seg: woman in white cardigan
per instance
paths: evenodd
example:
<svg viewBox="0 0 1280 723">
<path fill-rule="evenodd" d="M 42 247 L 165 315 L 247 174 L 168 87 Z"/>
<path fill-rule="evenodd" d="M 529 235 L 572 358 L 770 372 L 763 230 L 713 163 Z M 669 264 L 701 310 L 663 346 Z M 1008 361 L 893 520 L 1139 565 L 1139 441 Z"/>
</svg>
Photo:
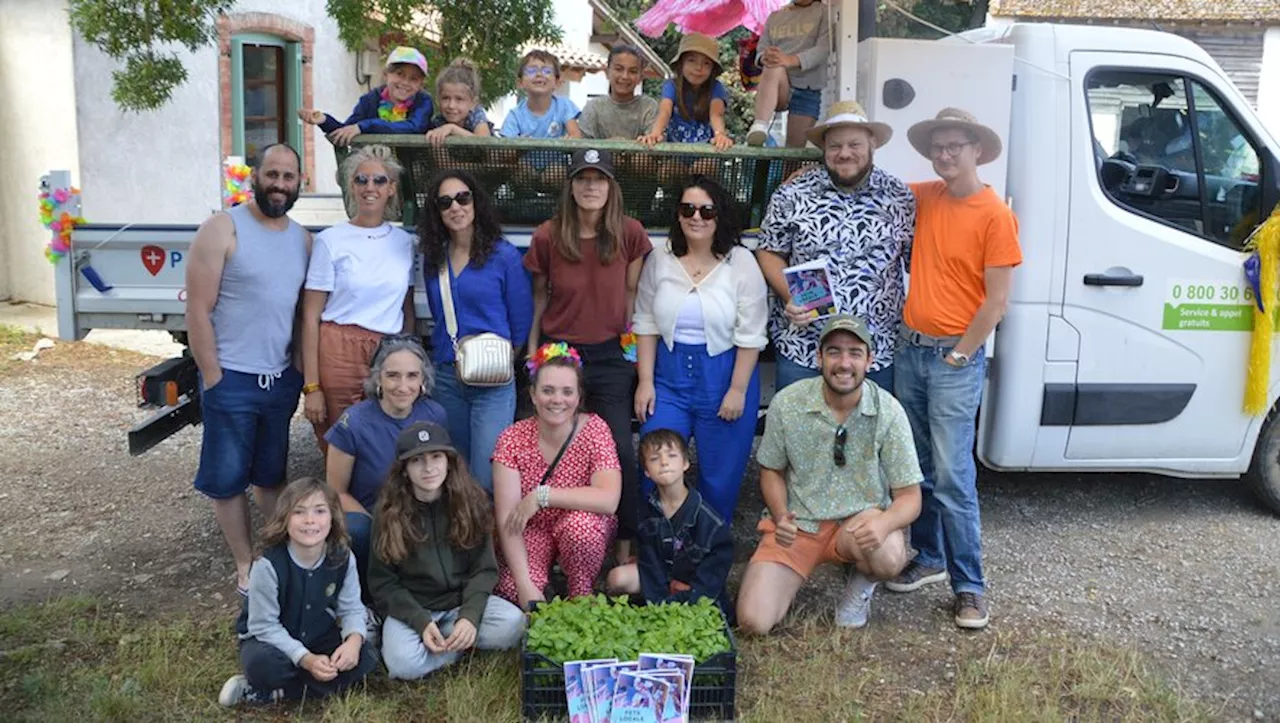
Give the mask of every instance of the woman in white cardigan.
<svg viewBox="0 0 1280 723">
<path fill-rule="evenodd" d="M 698 488 L 704 499 L 728 522 L 732 520 L 741 482 L 751 452 L 760 401 L 758 356 L 767 343 L 766 327 L 768 312 L 765 281 L 752 253 L 740 244 L 741 223 L 734 200 L 716 181 L 697 175 L 684 186 L 666 248 L 655 248 L 646 260 L 639 282 L 632 327 L 637 336 L 639 385 L 635 397 L 635 414 L 642 423 L 641 433 L 666 427 L 698 442 Z M 642 482 L 646 497 L 653 484 L 646 476 Z"/>
</svg>

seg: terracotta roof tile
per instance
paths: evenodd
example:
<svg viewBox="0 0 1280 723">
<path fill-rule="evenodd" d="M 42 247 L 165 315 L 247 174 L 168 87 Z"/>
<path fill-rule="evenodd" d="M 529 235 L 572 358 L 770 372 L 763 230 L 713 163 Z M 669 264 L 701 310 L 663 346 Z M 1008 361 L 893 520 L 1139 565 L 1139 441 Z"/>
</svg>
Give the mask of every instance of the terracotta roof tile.
<svg viewBox="0 0 1280 723">
<path fill-rule="evenodd" d="M 574 69 L 581 69 L 588 72 L 604 71 L 607 67 L 607 57 L 587 48 L 563 44 L 531 43 L 521 48 L 521 55 L 535 48 L 547 51 L 555 55 L 563 68 Z"/>
<path fill-rule="evenodd" d="M 1280 22 L 1280 0 L 991 0 L 989 12 L 993 16 L 1028 18 L 1099 19 L 1141 19 L 1175 21 L 1191 21 Z"/>
</svg>

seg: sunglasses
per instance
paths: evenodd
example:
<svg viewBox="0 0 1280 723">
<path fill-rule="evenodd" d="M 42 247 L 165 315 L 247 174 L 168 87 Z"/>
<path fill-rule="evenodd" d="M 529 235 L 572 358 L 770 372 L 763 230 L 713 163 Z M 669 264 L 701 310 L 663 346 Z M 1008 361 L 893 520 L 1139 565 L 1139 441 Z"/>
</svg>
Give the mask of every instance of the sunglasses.
<svg viewBox="0 0 1280 723">
<path fill-rule="evenodd" d="M 718 215 L 718 209 L 715 205 L 711 204 L 696 206 L 690 203 L 681 203 L 678 208 L 679 215 L 684 218 L 691 218 L 698 212 L 703 220 L 714 220 Z"/>
<path fill-rule="evenodd" d="M 400 342 L 410 342 L 423 349 L 422 338 L 414 334 L 410 334 L 399 333 L 383 335 L 370 358 L 371 365 L 377 360 L 387 346 Z"/>
<path fill-rule="evenodd" d="M 524 76 L 532 78 L 541 75 L 547 77 L 555 76 L 555 71 L 554 67 L 548 66 L 529 66 L 524 69 Z"/>
<path fill-rule="evenodd" d="M 389 177 L 383 174 L 371 175 L 361 173 L 354 176 L 353 181 L 355 185 L 364 186 L 371 183 L 375 186 L 380 187 L 387 185 L 390 181 Z"/>
<path fill-rule="evenodd" d="M 957 157 L 966 146 L 973 145 L 970 141 L 961 143 L 939 144 L 933 144 L 929 147 L 930 157 L 935 159 L 943 156 L 944 154 L 949 157 Z"/>
<path fill-rule="evenodd" d="M 471 205 L 473 198 L 472 191 L 462 191 L 452 196 L 446 195 L 440 195 L 435 200 L 436 207 L 441 211 L 446 211 L 456 202 L 461 206 L 466 206 Z"/>
<path fill-rule="evenodd" d="M 844 467 L 846 463 L 845 445 L 847 438 L 847 431 L 845 427 L 841 426 L 836 429 L 834 438 L 833 455 L 834 464 L 838 467 Z"/>
</svg>

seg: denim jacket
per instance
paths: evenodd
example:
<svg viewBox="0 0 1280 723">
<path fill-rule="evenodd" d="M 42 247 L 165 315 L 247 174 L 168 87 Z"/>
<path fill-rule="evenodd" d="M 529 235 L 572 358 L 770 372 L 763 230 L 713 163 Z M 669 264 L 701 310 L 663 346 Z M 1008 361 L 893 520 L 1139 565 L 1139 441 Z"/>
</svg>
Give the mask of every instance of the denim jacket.
<svg viewBox="0 0 1280 723">
<path fill-rule="evenodd" d="M 642 594 L 648 603 L 675 602 L 693 602 L 703 597 L 713 600 L 728 614 L 730 610 L 726 593 L 726 579 L 733 560 L 733 545 L 730 527 L 703 499 L 698 490 L 690 490 L 687 499 L 669 520 L 663 512 L 658 493 L 655 489 L 650 497 L 638 529 L 639 552 L 638 563 Z"/>
</svg>

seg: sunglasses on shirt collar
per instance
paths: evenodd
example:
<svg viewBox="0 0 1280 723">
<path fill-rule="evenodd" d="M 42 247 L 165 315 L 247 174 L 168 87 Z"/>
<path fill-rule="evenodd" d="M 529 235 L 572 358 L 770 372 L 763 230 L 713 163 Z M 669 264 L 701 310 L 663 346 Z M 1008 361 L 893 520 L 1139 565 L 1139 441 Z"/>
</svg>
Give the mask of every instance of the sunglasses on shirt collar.
<svg viewBox="0 0 1280 723">
<path fill-rule="evenodd" d="M 468 190 L 459 192 L 453 196 L 445 195 L 438 196 L 435 200 L 436 207 L 441 211 L 445 211 L 452 207 L 455 202 L 462 206 L 467 206 L 471 204 L 473 200 L 472 192 Z"/>
<path fill-rule="evenodd" d="M 844 467 L 847 462 L 845 451 L 845 444 L 847 440 L 847 429 L 843 426 L 839 426 L 835 432 L 833 450 L 833 462 L 838 467 Z"/>
</svg>

